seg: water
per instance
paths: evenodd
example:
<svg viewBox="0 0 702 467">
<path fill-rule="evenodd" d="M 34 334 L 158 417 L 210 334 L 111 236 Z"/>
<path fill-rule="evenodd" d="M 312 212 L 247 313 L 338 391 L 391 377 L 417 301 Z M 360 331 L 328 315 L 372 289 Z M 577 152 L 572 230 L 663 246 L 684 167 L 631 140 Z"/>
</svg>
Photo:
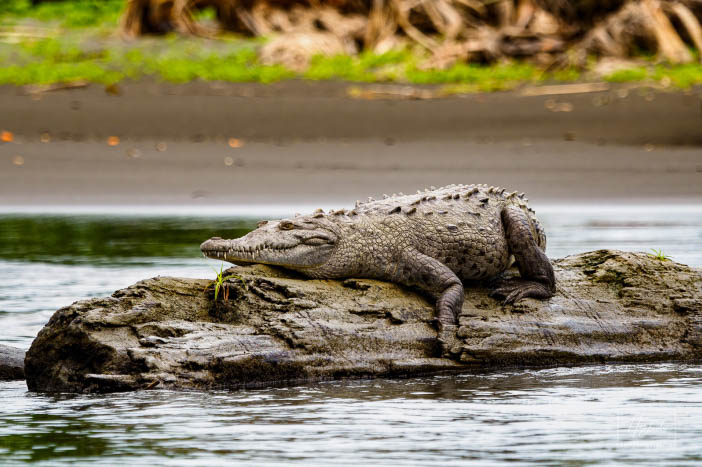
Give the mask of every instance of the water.
<svg viewBox="0 0 702 467">
<path fill-rule="evenodd" d="M 288 388 L 209 393 L 149 391 L 124 394 L 47 396 L 27 392 L 24 382 L 0 383 L 0 466 L 34 461 L 51 464 L 99 462 L 112 465 L 213 465 L 237 462 L 246 465 L 298 464 L 303 465 L 450 465 L 510 463 L 538 465 L 636 463 L 699 464 L 702 460 L 702 365 L 660 364 L 597 366 L 389 380 L 331 382 Z M 0 343 L 25 348 L 56 309 L 79 299 L 108 294 L 143 278 L 158 275 L 211 278 L 218 262 L 199 258 L 198 243 L 215 234 L 225 237 L 240 236 L 255 224 L 255 218 L 127 215 L 115 212 L 110 215 L 33 215 L 7 214 L 0 217 Z M 702 268 L 702 206 L 656 206 L 570 207 L 548 206 L 537 209 L 549 236 L 548 256 L 557 257 L 603 247 L 642 252 L 657 248 L 678 261 Z"/>
<path fill-rule="evenodd" d="M 51 460 L 52 464 L 92 458 L 111 465 L 216 465 L 236 461 L 251 465 L 286 463 L 305 465 L 464 465 L 470 459 L 481 465 L 503 461 L 539 464 L 638 462 L 657 460 L 678 464 L 698 465 L 702 460 L 700 443 L 702 406 L 699 387 L 702 382 L 702 368 L 682 365 L 639 365 L 510 372 L 481 375 L 441 376 L 395 380 L 335 382 L 287 388 L 229 392 L 181 393 L 166 391 L 142 391 L 137 393 L 54 397 L 27 393 L 21 383 L 5 384 L 0 399 L 0 454 L 14 461 Z"/>
</svg>

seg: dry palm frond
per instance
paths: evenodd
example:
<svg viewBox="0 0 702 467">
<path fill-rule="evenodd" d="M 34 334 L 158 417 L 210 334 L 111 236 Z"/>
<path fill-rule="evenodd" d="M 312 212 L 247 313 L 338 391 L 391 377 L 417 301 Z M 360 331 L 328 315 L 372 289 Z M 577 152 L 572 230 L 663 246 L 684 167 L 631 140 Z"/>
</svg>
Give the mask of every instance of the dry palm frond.
<svg viewBox="0 0 702 467">
<path fill-rule="evenodd" d="M 693 57 L 687 47 L 702 48 L 702 0 L 584 0 L 577 2 L 562 0 L 128 0 L 121 27 L 125 35 L 131 37 L 174 30 L 184 34 L 211 36 L 217 33 L 217 29 L 196 21 L 195 11 L 209 7 L 216 11 L 220 30 L 258 36 L 289 35 L 290 55 L 282 61 L 302 63 L 300 51 L 316 49 L 309 45 L 318 42 L 320 50 L 364 50 L 383 51 L 402 43 L 413 42 L 430 51 L 433 58 L 428 61 L 442 67 L 459 60 L 486 61 L 512 57 L 535 57 L 541 62 L 561 62 L 566 55 L 584 58 L 589 54 L 616 57 L 628 57 L 637 50 L 648 49 L 659 54 L 661 58 L 674 63 L 690 62 Z M 286 40 L 280 38 L 267 51 L 268 57 L 282 57 Z M 302 34 L 310 34 L 310 40 L 303 40 Z"/>
<path fill-rule="evenodd" d="M 680 20 L 682 24 L 685 28 L 691 40 L 699 52 L 702 51 L 702 28 L 698 19 L 688 7 L 681 3 L 674 2 L 670 7 L 670 8 Z"/>
</svg>

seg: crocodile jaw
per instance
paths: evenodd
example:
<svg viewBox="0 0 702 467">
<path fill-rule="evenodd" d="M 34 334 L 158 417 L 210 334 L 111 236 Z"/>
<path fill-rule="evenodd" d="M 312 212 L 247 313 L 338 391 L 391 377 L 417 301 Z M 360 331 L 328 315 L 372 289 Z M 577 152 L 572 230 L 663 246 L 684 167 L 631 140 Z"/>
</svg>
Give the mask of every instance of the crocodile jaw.
<svg viewBox="0 0 702 467">
<path fill-rule="evenodd" d="M 320 266 L 326 262 L 332 254 L 333 246 L 329 244 L 317 245 L 308 245 L 288 235 L 280 236 L 269 240 L 254 231 L 241 238 L 232 240 L 215 237 L 203 242 L 200 249 L 206 257 L 227 261 L 237 265 L 258 264 L 265 264 L 297 269 L 305 269 Z"/>
</svg>

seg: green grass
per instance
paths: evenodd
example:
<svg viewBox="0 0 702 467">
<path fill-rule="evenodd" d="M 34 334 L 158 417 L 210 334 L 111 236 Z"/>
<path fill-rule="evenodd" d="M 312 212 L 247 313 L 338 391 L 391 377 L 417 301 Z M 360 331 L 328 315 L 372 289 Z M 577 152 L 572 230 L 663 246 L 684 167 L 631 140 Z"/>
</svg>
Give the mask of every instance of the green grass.
<svg viewBox="0 0 702 467">
<path fill-rule="evenodd" d="M 648 70 L 644 67 L 634 67 L 636 68 L 624 69 L 615 71 L 610 74 L 605 76 L 605 80 L 611 82 L 617 82 L 615 83 L 623 82 L 642 81 L 648 78 Z"/>
<path fill-rule="evenodd" d="M 660 64 L 654 65 L 633 67 L 616 71 L 604 77 L 606 81 L 618 83 L 629 82 L 654 82 L 680 89 L 688 89 L 693 86 L 702 84 L 702 66 L 698 63 L 689 63 L 691 64 L 673 65 L 668 65 Z"/>
<path fill-rule="evenodd" d="M 137 45 L 105 42 L 104 48 L 89 47 L 74 37 L 30 40 L 9 47 L 0 45 L 0 57 L 6 65 L 0 69 L 0 84 L 24 85 L 29 84 L 47 84 L 80 80 L 109 84 L 128 79 L 136 80 L 147 76 L 174 83 L 184 83 L 199 79 L 207 81 L 253 82 L 267 83 L 297 76 L 293 72 L 279 65 L 265 66 L 259 63 L 256 52 L 257 41 L 237 41 L 218 43 L 196 39 L 154 39 L 137 43 Z"/>
<path fill-rule="evenodd" d="M 693 63 L 691 64 L 679 65 L 672 67 L 667 67 L 660 65 L 656 66 L 651 73 L 649 77 L 656 81 L 663 82 L 667 78 L 671 80 L 671 84 L 678 88 L 686 89 L 696 85 L 702 84 L 702 66 L 698 63 Z"/>
<path fill-rule="evenodd" d="M 670 261 L 670 257 L 666 255 L 659 249 L 652 249 L 650 250 L 654 253 L 648 253 L 649 256 L 660 261 Z"/>
<path fill-rule="evenodd" d="M 85 80 L 91 82 L 109 84 L 117 83 L 124 77 L 121 73 L 108 70 L 95 63 L 57 64 L 52 64 L 41 63 L 37 64 L 30 64 L 23 66 L 10 66 L 0 69 L 0 84 L 24 85 L 29 84 L 42 84 L 65 83 Z"/>
<path fill-rule="evenodd" d="M 117 24 L 125 4 L 125 0 L 76 0 L 41 3 L 33 7 L 30 0 L 0 0 L 0 20 L 11 21 L 19 19 L 28 18 L 50 23 L 57 23 L 67 27 L 77 27 L 96 26 L 106 24 Z"/>
<path fill-rule="evenodd" d="M 313 80 L 341 80 L 359 82 L 403 82 L 415 84 L 463 84 L 463 88 L 455 87 L 453 92 L 478 92 L 510 89 L 524 82 L 534 82 L 546 79 L 561 79 L 556 75 L 545 75 L 536 67 L 522 63 L 514 63 L 486 66 L 459 63 L 445 70 L 424 70 L 419 67 L 420 57 L 408 50 L 398 50 L 381 54 L 363 53 L 356 57 L 345 55 L 313 57 L 307 71 L 297 73 L 278 65 L 262 65 L 258 59 L 257 50 L 261 41 L 231 37 L 214 40 L 170 36 L 126 42 L 113 38 L 98 38 L 94 32 L 86 35 L 77 32 L 56 37 L 23 39 L 19 44 L 5 45 L 0 43 L 0 58 L 5 65 L 0 71 L 0 84 L 44 84 L 80 80 L 109 84 L 128 79 L 136 80 L 146 77 L 177 83 L 185 83 L 193 80 L 268 83 L 285 79 L 302 78 Z"/>
<path fill-rule="evenodd" d="M 214 287 L 214 301 L 216 302 L 218 299 L 219 291 L 222 290 L 223 294 L 222 299 L 227 302 L 228 299 L 229 291 L 230 290 L 224 287 L 224 282 L 231 278 L 235 278 L 240 280 L 245 288 L 247 288 L 246 282 L 239 276 L 235 274 L 224 275 L 223 265 L 225 264 L 221 263 L 219 272 L 213 268 L 213 269 L 216 274 L 216 279 L 210 284 L 205 288 L 205 291 L 211 287 Z"/>
</svg>

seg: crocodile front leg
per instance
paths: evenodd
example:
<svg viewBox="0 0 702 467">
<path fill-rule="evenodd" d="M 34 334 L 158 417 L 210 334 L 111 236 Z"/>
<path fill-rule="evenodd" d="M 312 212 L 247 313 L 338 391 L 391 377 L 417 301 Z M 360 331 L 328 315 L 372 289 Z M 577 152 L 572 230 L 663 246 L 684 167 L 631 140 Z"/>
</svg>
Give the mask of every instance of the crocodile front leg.
<svg viewBox="0 0 702 467">
<path fill-rule="evenodd" d="M 460 343 L 456 336 L 458 317 L 463 304 L 464 296 L 464 289 L 459 277 L 445 265 L 436 259 L 415 251 L 404 253 L 399 265 L 395 265 L 391 281 L 410 286 L 415 286 L 437 298 L 436 303 L 436 313 L 438 324 L 438 340 L 440 344 L 443 357 L 453 357 L 460 348 Z"/>
<path fill-rule="evenodd" d="M 435 259 L 416 251 L 412 251 L 404 254 L 400 265 L 395 267 L 392 276 L 392 281 L 410 286 L 415 286 L 437 298 L 436 305 L 437 316 L 440 329 L 457 324 L 457 318 L 463 304 L 464 294 L 463 286 L 459 278 L 446 265 Z"/>
<path fill-rule="evenodd" d="M 510 252 L 515 257 L 521 278 L 516 278 L 499 280 L 489 295 L 505 297 L 504 303 L 510 304 L 527 297 L 546 299 L 552 297 L 555 292 L 555 276 L 550 262 L 535 240 L 533 233 L 530 219 L 522 209 L 513 206 L 503 209 L 501 215 L 502 222 L 505 231 Z"/>
</svg>

